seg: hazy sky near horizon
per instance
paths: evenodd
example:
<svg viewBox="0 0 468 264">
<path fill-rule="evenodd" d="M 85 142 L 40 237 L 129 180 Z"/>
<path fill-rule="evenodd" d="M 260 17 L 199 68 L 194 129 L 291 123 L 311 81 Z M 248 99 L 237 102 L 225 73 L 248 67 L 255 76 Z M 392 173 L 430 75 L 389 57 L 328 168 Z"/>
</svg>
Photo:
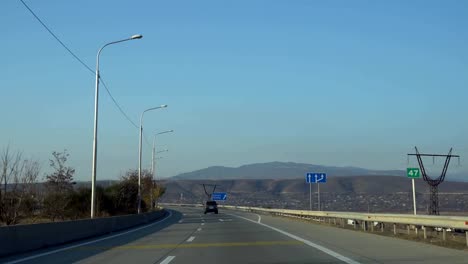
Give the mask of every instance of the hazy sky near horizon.
<svg viewBox="0 0 468 264">
<path fill-rule="evenodd" d="M 415 145 L 423 152 L 447 152 L 451 146 L 462 158 L 462 165 L 467 166 L 468 146 L 467 100 L 468 66 L 468 2 L 464 1 L 229 1 L 94 1 L 24 0 L 68 47 L 94 70 L 96 52 L 102 44 L 142 33 L 143 39 L 106 47 L 101 56 L 101 74 L 115 97 L 134 122 L 138 123 L 141 110 L 166 103 L 169 108 L 146 113 L 143 130 L 150 142 L 154 132 L 173 129 L 175 133 L 158 136 L 157 146 L 170 149 L 158 163 L 158 175 L 164 177 L 213 165 L 236 166 L 255 162 L 288 161 L 341 166 L 355 166 L 376 169 L 402 169 L 406 167 L 406 153 L 412 152 Z M 0 108 L 2 112 L 0 149 L 8 145 L 41 162 L 46 173 L 51 151 L 67 149 L 70 154 L 70 165 L 76 167 L 76 180 L 89 180 L 91 171 L 94 99 L 94 77 L 59 45 L 18 0 L 6 0 L 0 4 L 0 22 L 3 39 L 0 43 Z M 101 85 L 98 152 L 98 179 L 114 179 L 127 170 L 138 168 L 138 130 L 121 115 Z M 143 165 L 149 169 L 151 148 L 144 142 Z"/>
</svg>

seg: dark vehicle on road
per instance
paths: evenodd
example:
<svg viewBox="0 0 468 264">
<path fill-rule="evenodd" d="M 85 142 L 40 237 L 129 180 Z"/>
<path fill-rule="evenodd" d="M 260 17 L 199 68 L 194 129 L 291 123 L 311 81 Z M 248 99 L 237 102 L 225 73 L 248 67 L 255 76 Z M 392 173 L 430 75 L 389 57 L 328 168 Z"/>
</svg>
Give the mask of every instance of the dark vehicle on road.
<svg viewBox="0 0 468 264">
<path fill-rule="evenodd" d="M 214 201 L 207 201 L 206 204 L 204 214 L 207 214 L 209 212 L 214 212 L 215 214 L 219 214 L 218 213 L 217 203 Z"/>
</svg>

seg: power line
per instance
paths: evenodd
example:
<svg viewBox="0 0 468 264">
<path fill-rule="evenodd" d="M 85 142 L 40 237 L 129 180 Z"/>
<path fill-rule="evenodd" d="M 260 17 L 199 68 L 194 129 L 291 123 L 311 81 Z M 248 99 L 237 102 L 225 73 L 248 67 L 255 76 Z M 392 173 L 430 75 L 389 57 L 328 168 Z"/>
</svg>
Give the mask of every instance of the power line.
<svg viewBox="0 0 468 264">
<path fill-rule="evenodd" d="M 115 105 L 121 113 L 135 128 L 139 128 L 139 126 L 132 120 L 130 118 L 124 111 L 121 107 L 117 102 L 110 92 L 110 91 L 101 76 L 98 78 L 102 81 L 101 82 L 105 88 L 108 94 L 114 103 Z"/>
<path fill-rule="evenodd" d="M 89 71 L 95 76 L 95 71 L 92 69 L 85 63 L 73 52 L 54 34 L 52 30 L 47 27 L 47 26 L 34 12 L 23 0 L 19 0 L 25 7 L 36 19 L 54 38 L 55 40 L 59 42 L 61 46 L 67 50 L 69 54 L 70 54 L 81 64 Z M 102 78 L 103 77 L 99 77 L 107 93 L 110 97 L 113 102 L 123 116 L 136 128 L 138 128 L 138 127 L 130 118 L 125 112 L 113 96 Z"/>
<path fill-rule="evenodd" d="M 150 147 L 152 147 L 152 146 L 147 137 L 144 133 L 143 136 L 147 145 Z"/>
<path fill-rule="evenodd" d="M 63 47 L 77 60 L 85 67 L 90 71 L 93 73 L 95 72 L 88 66 L 75 54 L 53 33 L 45 24 L 33 11 L 23 0 L 20 0 L 20 1 L 29 11 L 44 28 L 60 43 L 62 47 Z"/>
</svg>

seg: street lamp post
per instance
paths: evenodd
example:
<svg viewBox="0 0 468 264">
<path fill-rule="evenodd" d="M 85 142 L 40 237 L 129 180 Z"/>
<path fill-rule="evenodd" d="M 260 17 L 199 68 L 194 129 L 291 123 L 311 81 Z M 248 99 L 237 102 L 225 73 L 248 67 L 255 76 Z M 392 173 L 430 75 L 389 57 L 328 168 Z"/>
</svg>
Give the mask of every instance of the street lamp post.
<svg viewBox="0 0 468 264">
<path fill-rule="evenodd" d="M 152 187 L 150 195 L 151 205 L 152 210 L 155 206 L 154 200 L 153 197 L 153 190 L 155 182 L 154 176 L 155 174 L 155 161 L 156 159 L 160 159 L 162 157 L 156 158 L 154 158 L 154 154 L 156 154 L 169 151 L 170 150 L 166 149 L 161 151 L 155 152 L 155 148 L 153 143 L 153 147 L 152 164 L 151 174 L 152 176 Z"/>
<path fill-rule="evenodd" d="M 150 108 L 143 111 L 140 118 L 140 125 L 139 144 L 139 159 L 138 178 L 138 204 L 137 213 L 140 214 L 141 210 L 141 174 L 142 154 L 142 143 L 143 121 L 143 117 L 145 112 L 162 108 L 166 108 L 168 106 L 166 105 L 161 105 L 161 106 Z"/>
<path fill-rule="evenodd" d="M 166 130 L 168 131 L 158 132 L 160 133 L 155 133 L 153 139 L 152 156 L 151 167 L 152 183 L 152 187 L 154 187 L 155 182 L 154 178 L 155 174 L 155 144 L 156 136 L 161 134 L 170 133 L 174 132 L 174 130 Z M 151 207 L 153 208 L 155 205 L 153 198 L 153 190 L 151 190 Z M 162 152 L 164 152 L 163 150 Z"/>
<path fill-rule="evenodd" d="M 153 172 L 155 172 L 155 165 L 154 165 L 156 160 L 158 160 L 164 158 L 160 156 L 158 157 L 154 157 L 154 163 L 152 165 L 152 175 L 154 175 Z M 166 151 L 159 151 L 161 152 L 157 152 L 157 153 L 164 152 Z M 157 180 L 153 179 L 154 182 L 157 182 L 155 181 Z"/>
<path fill-rule="evenodd" d="M 157 206 L 157 200 L 158 200 L 157 198 L 155 203 L 153 200 L 153 195 L 151 195 L 152 204 L 154 204 L 154 208 L 153 208 L 154 210 Z M 158 194 L 159 196 L 160 185 L 155 185 L 158 187 L 156 189 Z M 156 180 L 153 179 L 152 182 L 152 187 L 154 188 L 155 183 L 156 184 Z M 161 157 L 156 157 L 155 160 L 158 160 L 164 158 L 160 156 Z"/>
<path fill-rule="evenodd" d="M 155 158 L 155 154 L 158 154 L 164 152 L 168 152 L 169 150 L 167 149 L 160 151 L 155 152 L 154 150 L 154 146 L 153 145 L 153 150 L 152 163 L 152 167 L 151 171 L 152 177 L 153 179 L 155 175 L 155 160 L 158 158 Z"/>
<path fill-rule="evenodd" d="M 134 35 L 129 38 L 108 43 L 102 46 L 98 51 L 97 56 L 95 78 L 96 76 L 95 87 L 95 100 L 94 123 L 93 146 L 92 176 L 91 197 L 91 213 L 90 217 L 94 219 L 95 213 L 95 196 L 96 178 L 97 156 L 97 139 L 98 117 L 99 81 L 100 76 L 99 73 L 99 58 L 102 51 L 105 47 L 114 44 L 131 40 L 140 39 L 144 36 L 140 35 Z"/>
<path fill-rule="evenodd" d="M 154 134 L 153 141 L 152 151 L 152 155 L 151 172 L 153 178 L 154 178 L 155 164 L 154 166 L 155 156 L 155 144 L 156 136 L 159 135 L 167 133 L 171 133 L 175 131 L 173 130 L 168 130 L 166 131 L 165 131 Z"/>
</svg>

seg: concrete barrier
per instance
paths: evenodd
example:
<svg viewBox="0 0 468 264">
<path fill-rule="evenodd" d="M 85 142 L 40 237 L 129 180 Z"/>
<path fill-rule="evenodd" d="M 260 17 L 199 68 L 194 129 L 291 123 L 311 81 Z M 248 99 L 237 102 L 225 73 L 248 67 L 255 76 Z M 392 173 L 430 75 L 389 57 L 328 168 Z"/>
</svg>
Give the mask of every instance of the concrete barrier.
<svg viewBox="0 0 468 264">
<path fill-rule="evenodd" d="M 62 244 L 88 238 L 107 234 L 139 225 L 146 224 L 165 216 L 166 211 L 162 210 L 160 211 L 146 213 L 138 215 L 129 215 L 101 218 L 59 222 L 22 225 L 0 227 L 0 257 L 16 254 Z"/>
</svg>

